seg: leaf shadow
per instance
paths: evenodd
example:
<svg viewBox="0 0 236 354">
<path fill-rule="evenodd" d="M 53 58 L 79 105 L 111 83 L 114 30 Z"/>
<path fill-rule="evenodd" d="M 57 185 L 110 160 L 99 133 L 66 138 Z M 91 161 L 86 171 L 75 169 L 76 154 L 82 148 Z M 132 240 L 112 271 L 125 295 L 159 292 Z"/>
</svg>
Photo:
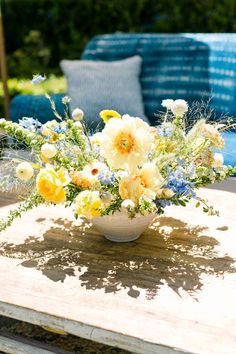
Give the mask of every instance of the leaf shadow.
<svg viewBox="0 0 236 354">
<path fill-rule="evenodd" d="M 124 288 L 129 296 L 137 298 L 143 290 L 147 299 L 154 298 L 163 284 L 166 284 L 179 295 L 181 289 L 185 290 L 192 296 L 197 299 L 197 294 L 203 286 L 202 276 L 205 274 L 219 276 L 229 273 L 235 272 L 235 260 L 227 255 L 218 254 L 218 247 L 219 243 L 215 238 L 204 235 L 208 228 L 198 226 L 192 227 L 180 220 L 164 216 L 158 218 L 152 225 L 138 240 L 124 244 L 119 244 L 108 241 L 102 236 L 85 219 L 78 227 L 71 221 L 60 218 L 53 220 L 53 226 L 44 233 L 43 237 L 37 238 L 29 235 L 22 244 L 12 244 L 5 242 L 0 244 L 0 255 L 22 260 L 21 266 L 35 268 L 40 271 L 51 280 L 64 282 L 66 278 L 72 276 L 77 277 L 81 285 L 91 290 L 102 289 L 107 293 L 115 293 Z M 47 223 L 47 219 L 37 219 L 37 223 Z"/>
</svg>

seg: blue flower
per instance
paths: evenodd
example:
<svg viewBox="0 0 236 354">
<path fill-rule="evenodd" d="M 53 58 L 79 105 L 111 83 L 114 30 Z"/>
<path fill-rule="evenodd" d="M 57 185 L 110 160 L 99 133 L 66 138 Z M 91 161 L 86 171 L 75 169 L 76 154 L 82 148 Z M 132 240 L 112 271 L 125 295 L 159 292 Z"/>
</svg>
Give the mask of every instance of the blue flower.
<svg viewBox="0 0 236 354">
<path fill-rule="evenodd" d="M 22 120 L 20 120 L 19 124 L 24 128 L 29 130 L 31 131 L 35 131 L 41 128 L 42 126 L 42 125 L 38 120 L 31 117 L 23 117 Z"/>
<path fill-rule="evenodd" d="M 45 76 L 40 75 L 36 74 L 38 75 L 34 75 L 32 81 L 31 79 L 31 83 L 35 85 L 36 84 L 38 84 L 44 81 L 45 79 L 46 81 L 46 76 L 44 75 Z"/>
<path fill-rule="evenodd" d="M 54 132 L 60 134 L 65 132 L 66 131 L 66 127 L 61 127 L 59 124 L 58 126 L 54 126 L 53 129 Z"/>
<path fill-rule="evenodd" d="M 164 208 L 171 205 L 172 204 L 171 200 L 165 199 L 155 199 L 154 202 L 156 205 L 162 208 Z"/>
<path fill-rule="evenodd" d="M 186 176 L 184 176 L 184 170 L 180 168 L 179 168 L 175 171 L 170 173 L 167 184 L 163 188 L 168 188 L 172 190 L 175 194 L 176 197 L 182 196 L 191 198 L 196 196 L 196 194 L 193 189 L 194 187 L 194 183 L 187 180 Z"/>
<path fill-rule="evenodd" d="M 98 180 L 102 183 L 100 184 L 108 185 L 113 184 L 115 180 L 115 173 L 112 172 L 107 169 L 105 169 L 101 171 L 98 176 Z"/>
<path fill-rule="evenodd" d="M 173 130 L 172 126 L 164 124 L 161 125 L 157 127 L 158 135 L 158 136 L 165 137 L 170 137 L 172 135 L 173 131 Z"/>
</svg>

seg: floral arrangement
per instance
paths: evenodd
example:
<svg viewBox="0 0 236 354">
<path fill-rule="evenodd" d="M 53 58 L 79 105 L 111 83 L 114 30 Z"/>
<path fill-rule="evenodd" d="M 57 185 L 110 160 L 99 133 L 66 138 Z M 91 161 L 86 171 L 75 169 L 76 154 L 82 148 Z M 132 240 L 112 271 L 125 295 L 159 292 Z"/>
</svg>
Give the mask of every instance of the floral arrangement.
<svg viewBox="0 0 236 354">
<path fill-rule="evenodd" d="M 118 212 L 126 213 L 132 219 L 138 214 L 144 215 L 152 213 L 160 214 L 164 212 L 164 208 L 172 204 L 184 206 L 192 199 L 196 199 L 196 208 L 202 204 L 204 212 L 214 213 L 213 208 L 208 206 L 207 202 L 197 196 L 196 191 L 199 187 L 225 179 L 236 172 L 235 168 L 223 165 L 223 155 L 216 151 L 224 148 L 224 141 L 220 133 L 230 125 L 229 120 L 226 124 L 210 123 L 199 110 L 190 109 L 186 101 L 166 99 L 161 102 L 166 111 L 160 115 L 161 122 L 155 127 L 150 126 L 140 118 L 132 117 L 127 114 L 121 116 L 117 111 L 105 110 L 99 114 L 105 125 L 102 131 L 90 135 L 85 125 L 83 110 L 76 108 L 70 117 L 69 108 L 69 99 L 66 95 L 63 99 L 66 114 L 63 118 L 57 113 L 54 102 L 49 98 L 56 118 L 42 125 L 38 120 L 24 117 L 18 124 L 0 118 L 0 129 L 7 135 L 10 146 L 2 155 L 0 174 L 0 190 L 6 191 L 23 186 L 24 194 L 18 208 L 10 212 L 6 219 L 0 221 L 0 231 L 11 225 L 14 219 L 21 216 L 21 213 L 41 204 L 55 204 L 62 203 L 73 208 L 75 216 L 84 216 L 89 219 L 108 215 Z M 20 145 L 20 150 L 10 148 L 13 141 Z M 195 120 L 193 126 L 187 122 Z"/>
</svg>

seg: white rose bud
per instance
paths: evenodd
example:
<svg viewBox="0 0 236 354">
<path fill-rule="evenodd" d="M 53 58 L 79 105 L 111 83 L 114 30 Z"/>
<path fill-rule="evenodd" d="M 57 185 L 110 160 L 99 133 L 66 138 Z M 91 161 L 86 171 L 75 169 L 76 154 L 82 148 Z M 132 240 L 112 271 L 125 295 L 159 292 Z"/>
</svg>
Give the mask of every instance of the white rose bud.
<svg viewBox="0 0 236 354">
<path fill-rule="evenodd" d="M 124 209 L 134 209 L 135 205 L 133 201 L 128 199 L 124 200 L 121 204 L 121 207 Z"/>
<path fill-rule="evenodd" d="M 222 166 L 224 162 L 224 158 L 222 154 L 220 153 L 214 153 L 214 157 L 212 165 L 213 167 L 218 168 L 222 167 Z"/>
<path fill-rule="evenodd" d="M 171 110 L 172 106 L 174 102 L 174 100 L 172 99 L 164 99 L 166 100 L 162 100 L 162 106 L 168 109 L 169 110 Z"/>
<path fill-rule="evenodd" d="M 16 175 L 20 180 L 27 181 L 31 179 L 34 173 L 34 170 L 30 163 L 26 162 L 21 162 L 16 168 Z"/>
<path fill-rule="evenodd" d="M 49 158 L 49 159 L 54 157 L 56 155 L 57 151 L 54 145 L 47 143 L 46 143 L 42 145 L 41 150 L 41 151 L 44 156 L 44 157 Z"/>
<path fill-rule="evenodd" d="M 77 121 L 81 121 L 82 120 L 84 116 L 84 112 L 80 109 L 79 108 L 75 108 L 72 113 L 72 118 Z"/>
<path fill-rule="evenodd" d="M 188 105 L 186 101 L 181 99 L 179 99 L 174 101 L 171 107 L 171 110 L 176 117 L 182 117 L 188 110 Z"/>
</svg>

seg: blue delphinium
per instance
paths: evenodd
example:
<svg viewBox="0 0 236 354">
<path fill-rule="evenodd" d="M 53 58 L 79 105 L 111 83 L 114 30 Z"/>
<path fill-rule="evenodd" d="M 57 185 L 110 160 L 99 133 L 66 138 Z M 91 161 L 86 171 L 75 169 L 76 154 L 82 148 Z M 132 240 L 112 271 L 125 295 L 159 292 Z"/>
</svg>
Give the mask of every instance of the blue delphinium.
<svg viewBox="0 0 236 354">
<path fill-rule="evenodd" d="M 108 185 L 113 184 L 115 180 L 115 173 L 112 172 L 107 169 L 105 169 L 101 171 L 98 176 L 98 180 L 102 183 L 100 184 Z"/>
<path fill-rule="evenodd" d="M 173 131 L 173 130 L 172 126 L 168 125 L 163 123 L 163 124 L 157 127 L 158 136 L 163 137 L 170 137 L 172 135 Z"/>
<path fill-rule="evenodd" d="M 34 75 L 32 81 L 31 79 L 31 83 L 35 85 L 36 84 L 38 84 L 44 81 L 45 79 L 46 81 L 46 77 L 44 74 L 44 76 L 37 74 L 38 75 Z"/>
<path fill-rule="evenodd" d="M 184 170 L 180 167 L 175 170 L 169 174 L 168 181 L 164 188 L 168 188 L 172 190 L 175 194 L 176 198 L 177 197 L 181 196 L 191 198 L 196 196 L 196 194 L 193 189 L 195 184 L 187 180 L 187 176 L 185 175 Z"/>
<path fill-rule="evenodd" d="M 31 117 L 23 117 L 19 122 L 20 125 L 24 128 L 34 132 L 42 127 L 42 125 L 38 120 Z"/>
<path fill-rule="evenodd" d="M 54 126 L 53 129 L 54 132 L 60 134 L 64 133 L 66 130 L 66 126 L 62 126 L 58 125 L 56 126 Z"/>
</svg>

